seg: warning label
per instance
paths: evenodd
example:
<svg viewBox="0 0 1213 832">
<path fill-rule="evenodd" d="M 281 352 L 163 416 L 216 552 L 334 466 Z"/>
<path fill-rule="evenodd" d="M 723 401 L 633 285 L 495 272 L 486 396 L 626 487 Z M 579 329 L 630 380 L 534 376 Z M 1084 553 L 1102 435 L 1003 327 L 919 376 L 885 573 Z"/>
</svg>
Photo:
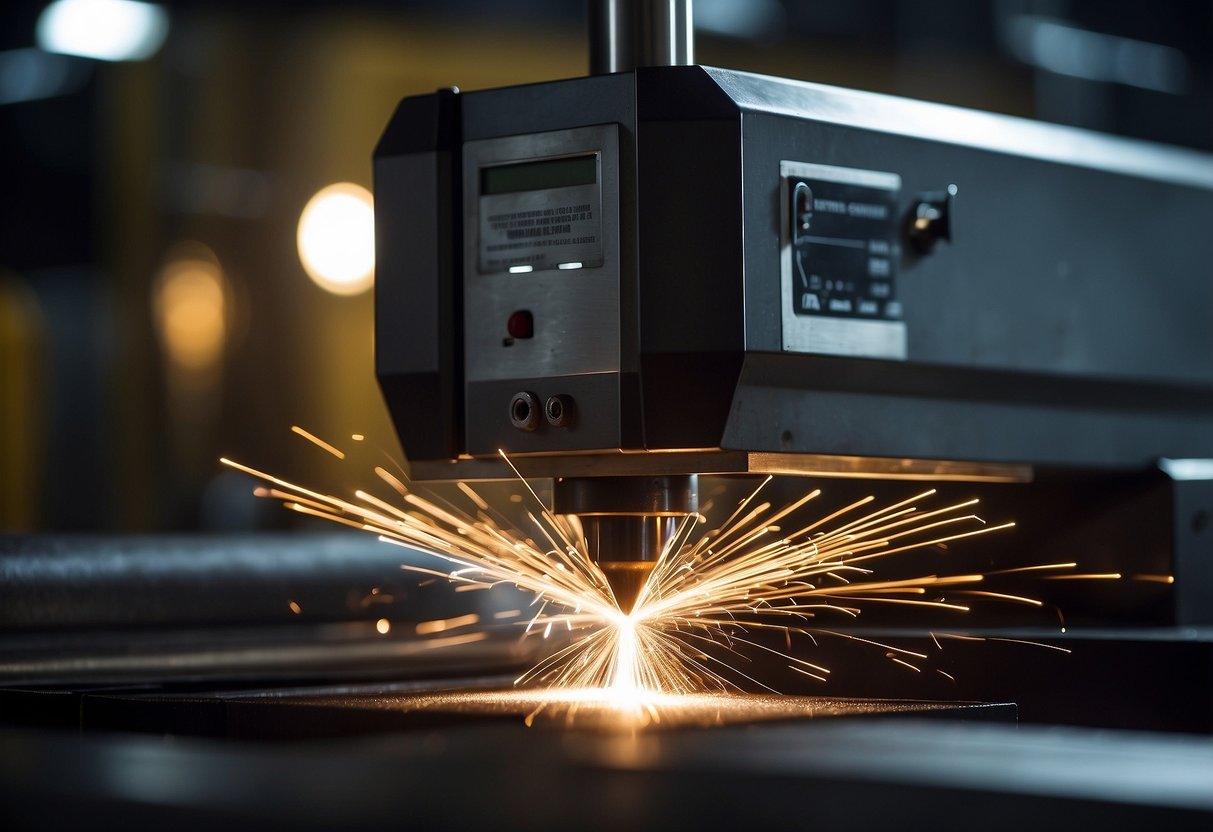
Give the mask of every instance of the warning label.
<svg viewBox="0 0 1213 832">
<path fill-rule="evenodd" d="M 556 269 L 563 265 L 567 268 L 577 264 L 583 267 L 602 266 L 601 223 L 597 185 L 590 185 L 541 191 L 480 197 L 479 244 L 479 269 L 482 273 L 509 272 L 512 267 L 530 266 L 532 270 Z"/>
</svg>

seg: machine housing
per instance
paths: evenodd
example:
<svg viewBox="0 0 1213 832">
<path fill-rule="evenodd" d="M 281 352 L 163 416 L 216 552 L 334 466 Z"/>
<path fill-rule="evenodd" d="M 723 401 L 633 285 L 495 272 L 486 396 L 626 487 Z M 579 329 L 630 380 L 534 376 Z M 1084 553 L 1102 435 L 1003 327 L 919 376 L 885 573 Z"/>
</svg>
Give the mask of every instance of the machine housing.
<svg viewBox="0 0 1213 832">
<path fill-rule="evenodd" d="M 504 476 L 500 448 L 528 475 L 561 477 L 747 472 L 1022 480 L 1036 467 L 1145 469 L 1164 457 L 1213 457 L 1213 207 L 1213 161 L 1204 155 L 973 111 L 693 65 L 641 68 L 633 72 L 469 93 L 447 91 L 403 100 L 375 152 L 377 374 L 416 479 Z"/>
</svg>

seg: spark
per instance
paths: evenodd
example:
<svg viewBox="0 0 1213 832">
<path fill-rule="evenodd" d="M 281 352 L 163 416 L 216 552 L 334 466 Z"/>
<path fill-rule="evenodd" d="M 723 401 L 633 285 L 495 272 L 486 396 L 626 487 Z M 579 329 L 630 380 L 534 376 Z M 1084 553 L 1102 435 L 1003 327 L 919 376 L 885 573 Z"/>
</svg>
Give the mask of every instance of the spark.
<svg viewBox="0 0 1213 832">
<path fill-rule="evenodd" d="M 407 477 L 376 466 L 373 473 L 395 493 L 392 502 L 360 489 L 349 499 L 312 490 L 225 458 L 220 462 L 266 482 L 256 493 L 282 501 L 289 509 L 368 531 L 385 542 L 426 552 L 439 562 L 434 568 L 405 563 L 400 569 L 452 583 L 457 591 L 512 585 L 534 597 L 530 610 L 497 611 L 492 620 L 523 628 L 525 637 L 551 638 L 556 627 L 568 635 L 554 641 L 550 654 L 515 680 L 518 685 L 597 691 L 616 702 L 643 709 L 654 695 L 736 691 L 749 686 L 767 687 L 742 670 L 748 653 L 765 652 L 780 657 L 792 671 L 825 683 L 832 670 L 792 655 L 792 636 L 839 638 L 886 651 L 887 658 L 918 673 L 927 655 L 831 628 L 830 621 L 852 621 L 871 605 L 899 605 L 966 616 L 974 603 L 1043 604 L 1035 598 L 980 588 L 992 574 L 1074 569 L 1077 563 L 1048 563 L 988 573 L 927 574 L 905 579 L 882 579 L 875 573 L 886 559 L 1012 528 L 1014 523 L 988 524 L 973 512 L 976 499 L 938 505 L 934 488 L 883 506 L 870 495 L 806 521 L 798 520 L 823 493 L 816 489 L 781 507 L 762 496 L 770 476 L 735 506 L 724 523 L 710 528 L 704 514 L 690 514 L 681 521 L 628 614 L 622 612 L 601 569 L 593 560 L 577 519 L 553 513 L 515 468 L 523 492 L 510 495 L 511 503 L 523 503 L 530 533 L 514 526 L 466 481 L 457 483 L 459 496 L 448 499 L 416 491 Z M 475 614 L 416 623 L 416 633 L 427 636 L 482 623 Z M 767 647 L 760 635 L 772 631 L 784 636 L 787 651 Z M 427 643 L 464 643 L 488 636 L 482 630 Z M 292 429 L 326 451 L 339 452 L 300 428 Z M 1047 578 L 1120 578 L 1114 574 L 1051 575 Z"/>
<path fill-rule="evenodd" d="M 1050 580 L 1118 580 L 1122 578 L 1121 573 L 1093 573 L 1089 574 L 1076 574 L 1047 576 L 1043 579 Z"/>
<path fill-rule="evenodd" d="M 1137 574 L 1132 576 L 1133 581 L 1154 582 L 1166 584 L 1173 584 L 1175 579 L 1173 575 L 1143 574 Z"/>
<path fill-rule="evenodd" d="M 293 425 L 291 430 L 339 459 L 345 459 L 345 453 L 299 426 Z"/>
</svg>

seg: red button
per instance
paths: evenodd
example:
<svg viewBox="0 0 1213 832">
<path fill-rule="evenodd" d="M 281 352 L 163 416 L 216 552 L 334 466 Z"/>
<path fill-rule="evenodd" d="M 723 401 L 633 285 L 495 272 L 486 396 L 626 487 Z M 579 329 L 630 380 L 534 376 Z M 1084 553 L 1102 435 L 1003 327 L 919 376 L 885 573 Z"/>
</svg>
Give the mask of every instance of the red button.
<svg viewBox="0 0 1213 832">
<path fill-rule="evenodd" d="M 532 313 L 526 310 L 519 310 L 512 313 L 508 320 L 507 329 L 510 336 L 516 339 L 528 339 L 533 337 L 534 331 L 534 327 Z"/>
</svg>

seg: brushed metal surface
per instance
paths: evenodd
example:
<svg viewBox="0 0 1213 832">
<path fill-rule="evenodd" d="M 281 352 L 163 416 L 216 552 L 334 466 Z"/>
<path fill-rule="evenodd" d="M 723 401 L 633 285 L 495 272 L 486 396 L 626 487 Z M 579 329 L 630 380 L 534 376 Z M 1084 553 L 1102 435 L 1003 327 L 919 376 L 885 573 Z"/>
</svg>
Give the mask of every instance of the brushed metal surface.
<svg viewBox="0 0 1213 832">
<path fill-rule="evenodd" d="M 465 365 L 467 382 L 614 372 L 619 370 L 619 161 L 617 124 L 604 125 L 469 142 L 464 145 L 464 233 Z M 597 198 L 601 219 L 601 266 L 584 263 L 582 268 L 537 270 L 527 273 L 480 273 L 480 170 L 485 166 L 582 155 L 598 153 L 600 181 Z M 532 312 L 535 336 L 528 339 L 507 340 L 506 321 L 518 309 Z M 542 200 L 544 191 L 526 193 L 524 201 Z M 552 190 L 571 191 L 589 193 L 591 186 Z"/>
<path fill-rule="evenodd" d="M 739 451 L 703 449 L 686 451 L 620 451 L 609 453 L 511 455 L 510 460 L 520 473 L 527 478 L 598 476 L 641 476 L 687 474 L 779 474 L 814 477 L 977 482 L 1027 482 L 1033 479 L 1033 468 L 1027 465 L 940 460 L 787 453 L 750 453 Z M 415 461 L 411 468 L 413 481 L 484 480 L 509 480 L 517 477 L 513 470 L 498 458 L 464 458 L 450 461 Z"/>
<path fill-rule="evenodd" d="M 713 67 L 702 68 L 742 108 L 750 110 L 940 142 L 1172 183 L 1213 190 L 1213 157 L 1204 152 L 1096 133 L 1091 131 L 953 106 Z"/>
</svg>

